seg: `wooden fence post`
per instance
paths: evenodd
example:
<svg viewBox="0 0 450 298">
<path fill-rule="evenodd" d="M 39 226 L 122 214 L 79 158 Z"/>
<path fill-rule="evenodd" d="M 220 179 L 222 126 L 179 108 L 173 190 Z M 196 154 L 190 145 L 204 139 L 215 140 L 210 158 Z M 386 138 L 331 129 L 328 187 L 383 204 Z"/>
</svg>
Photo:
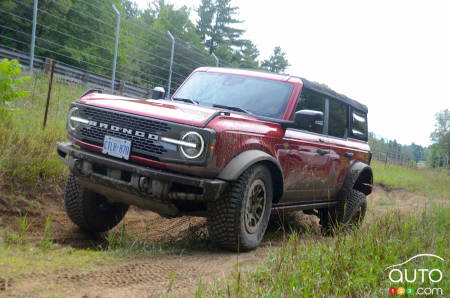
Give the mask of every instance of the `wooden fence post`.
<svg viewBox="0 0 450 298">
<path fill-rule="evenodd" d="M 53 61 L 53 59 L 45 58 L 44 60 L 43 69 L 45 74 L 47 74 L 51 72 L 52 65 Z"/>
<path fill-rule="evenodd" d="M 49 81 L 47 98 L 45 111 L 43 125 L 43 129 L 45 128 L 47 121 L 48 112 L 51 95 L 52 86 L 54 70 L 55 68 L 55 63 L 52 59 L 51 64 L 50 73 L 50 77 Z"/>
<path fill-rule="evenodd" d="M 124 93 L 125 85 L 125 81 L 121 80 L 119 82 L 119 86 L 118 93 L 119 95 L 123 95 Z"/>
</svg>

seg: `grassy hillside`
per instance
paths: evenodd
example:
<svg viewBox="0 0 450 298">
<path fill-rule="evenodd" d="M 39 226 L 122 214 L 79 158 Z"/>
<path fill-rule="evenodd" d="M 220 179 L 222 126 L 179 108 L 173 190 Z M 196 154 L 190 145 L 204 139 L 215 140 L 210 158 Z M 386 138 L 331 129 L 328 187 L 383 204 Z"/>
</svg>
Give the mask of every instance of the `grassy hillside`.
<svg viewBox="0 0 450 298">
<path fill-rule="evenodd" d="M 450 290 L 450 281 L 448 277 L 438 284 L 429 283 L 395 284 L 389 281 L 385 268 L 390 265 L 400 263 L 417 254 L 426 253 L 436 254 L 448 260 L 450 256 L 448 232 L 450 228 L 450 175 L 448 171 L 428 169 L 416 169 L 394 165 L 385 165 L 376 161 L 372 163 L 376 184 L 384 184 L 387 189 L 403 189 L 412 192 L 393 191 L 393 197 L 377 200 L 377 194 L 369 198 L 369 208 L 368 215 L 361 229 L 333 238 L 324 238 L 308 232 L 301 234 L 294 232 L 289 235 L 288 240 L 281 248 L 273 251 L 267 261 L 257 268 L 247 273 L 238 272 L 231 278 L 219 281 L 212 286 L 199 288 L 198 293 L 202 296 L 221 296 L 252 297 L 257 296 L 274 297 L 379 297 L 388 296 L 388 287 L 442 288 L 447 295 Z M 443 265 L 434 259 L 429 259 L 420 265 L 424 268 L 443 268 L 448 272 L 450 266 L 448 262 Z M 408 197 L 419 201 L 406 206 Z M 414 265 L 405 268 L 415 269 Z"/>
<path fill-rule="evenodd" d="M 388 296 L 388 287 L 408 287 L 407 283 L 393 284 L 388 278 L 388 273 L 384 270 L 388 266 L 400 263 L 415 255 L 422 253 L 433 253 L 446 259 L 450 258 L 448 232 L 450 225 L 450 208 L 435 206 L 429 210 L 405 215 L 392 210 L 379 217 L 370 219 L 361 229 L 335 238 L 326 239 L 312 235 L 291 234 L 287 243 L 274 251 L 265 263 L 249 273 L 238 274 L 227 280 L 221 280 L 207 288 L 200 288 L 198 292 L 205 296 L 270 297 L 377 297 Z M 412 284 L 412 288 L 423 287 L 439 287 L 450 290 L 450 283 L 448 277 L 436 286 L 429 282 Z M 449 268 L 448 263 L 445 267 L 438 259 L 428 259 L 420 265 L 425 268 Z"/>
<path fill-rule="evenodd" d="M 418 193 L 430 197 L 437 198 L 450 199 L 450 171 L 442 169 L 416 169 L 393 164 L 385 164 L 374 160 L 371 165 L 374 172 L 375 183 L 380 183 Z"/>
<path fill-rule="evenodd" d="M 64 83 L 54 80 L 46 128 L 42 128 L 46 103 L 48 84 L 48 77 L 38 73 L 32 81 L 25 83 L 22 88 L 31 92 L 27 97 L 17 99 L 13 106 L 14 110 L 11 119 L 0 121 L 0 155 L 0 173 L 14 178 L 17 182 L 28 185 L 59 181 L 65 172 L 65 167 L 57 158 L 55 148 L 56 141 L 66 140 L 65 123 L 69 104 L 83 93 L 84 87 Z"/>
</svg>

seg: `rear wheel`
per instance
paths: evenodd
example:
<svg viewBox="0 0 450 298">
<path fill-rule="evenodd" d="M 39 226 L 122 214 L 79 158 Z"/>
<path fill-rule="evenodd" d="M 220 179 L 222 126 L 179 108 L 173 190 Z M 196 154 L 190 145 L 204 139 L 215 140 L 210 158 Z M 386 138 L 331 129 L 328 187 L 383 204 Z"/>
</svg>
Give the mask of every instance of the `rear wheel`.
<svg viewBox="0 0 450 298">
<path fill-rule="evenodd" d="M 332 235 L 341 230 L 349 230 L 353 228 L 358 228 L 361 224 L 365 216 L 367 208 L 367 202 L 365 194 L 354 189 L 349 190 L 351 191 L 343 191 L 339 193 L 337 198 L 338 202 L 336 206 L 329 208 L 319 209 L 319 215 L 322 233 L 326 235 Z"/>
<path fill-rule="evenodd" d="M 84 230 L 94 232 L 104 232 L 114 227 L 122 220 L 128 209 L 128 205 L 120 203 L 111 203 L 103 196 L 87 189 L 80 185 L 76 177 L 70 174 L 65 187 L 65 195 L 64 197 L 66 210 L 69 217 L 77 226 Z"/>
<path fill-rule="evenodd" d="M 256 248 L 260 243 L 265 233 L 271 212 L 273 193 L 273 187 L 271 175 L 267 168 L 261 165 L 256 165 L 246 170 L 236 181 L 232 182 L 225 194 L 215 201 L 208 204 L 208 213 L 207 224 L 210 237 L 213 241 L 223 248 L 235 251 L 247 251 Z"/>
</svg>

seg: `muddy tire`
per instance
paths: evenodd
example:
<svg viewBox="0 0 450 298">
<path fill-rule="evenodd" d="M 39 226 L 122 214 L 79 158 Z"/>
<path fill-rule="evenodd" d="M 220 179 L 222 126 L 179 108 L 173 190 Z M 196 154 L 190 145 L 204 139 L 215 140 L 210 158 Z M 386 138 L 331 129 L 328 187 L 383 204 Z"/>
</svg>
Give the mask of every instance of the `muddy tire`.
<svg viewBox="0 0 450 298">
<path fill-rule="evenodd" d="M 111 203 L 103 196 L 87 189 L 81 186 L 73 175 L 70 175 L 66 183 L 64 199 L 67 213 L 70 219 L 83 230 L 91 232 L 104 232 L 114 227 L 122 220 L 128 209 L 128 205 L 120 203 Z"/>
<path fill-rule="evenodd" d="M 330 236 L 335 234 L 339 231 L 346 231 L 357 228 L 360 226 L 365 216 L 367 208 L 367 202 L 366 197 L 363 193 L 353 189 L 349 190 L 351 191 L 341 192 L 337 195 L 338 204 L 332 208 L 319 209 L 319 215 L 322 233 L 325 235 Z"/>
<path fill-rule="evenodd" d="M 260 244 L 266 230 L 271 212 L 273 193 L 273 185 L 271 175 L 268 169 L 264 166 L 260 165 L 256 165 L 246 170 L 236 181 L 232 182 L 225 193 L 217 200 L 208 204 L 208 213 L 207 222 L 208 232 L 212 241 L 222 248 L 233 251 L 246 251 L 254 249 Z"/>
</svg>

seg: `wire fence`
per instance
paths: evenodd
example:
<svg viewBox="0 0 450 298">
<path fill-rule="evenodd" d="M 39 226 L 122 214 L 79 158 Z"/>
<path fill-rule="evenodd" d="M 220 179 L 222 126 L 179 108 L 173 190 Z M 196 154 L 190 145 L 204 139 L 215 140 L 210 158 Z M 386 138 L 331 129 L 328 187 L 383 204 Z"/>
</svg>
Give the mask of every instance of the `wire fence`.
<svg viewBox="0 0 450 298">
<path fill-rule="evenodd" d="M 143 96 L 156 85 L 165 87 L 168 95 L 173 93 L 191 71 L 199 66 L 211 66 L 220 64 L 217 57 L 209 55 L 206 50 L 182 39 L 183 33 L 174 28 L 174 32 L 155 30 L 145 23 L 139 24 L 120 12 L 100 1 L 74 0 L 68 3 L 54 0 L 11 0 L 8 5 L 0 5 L 0 57 L 14 57 L 30 69 L 44 68 L 47 57 L 57 61 L 55 74 L 70 77 L 75 81 L 90 84 L 96 82 L 96 87 L 116 93 L 125 86 L 125 93 L 136 96 Z"/>
<path fill-rule="evenodd" d="M 423 159 L 418 161 L 414 159 L 410 156 L 394 151 L 379 151 L 375 149 L 371 148 L 372 150 L 372 159 L 391 164 L 395 164 L 414 167 L 418 165 L 418 164 L 421 165 L 424 161 Z"/>
<path fill-rule="evenodd" d="M 393 147 L 394 148 L 380 148 L 376 146 L 371 145 L 372 159 L 382 162 L 386 164 L 394 164 L 406 166 L 411 167 L 415 167 L 422 168 L 427 166 L 435 168 L 445 168 L 450 169 L 450 156 L 446 153 L 433 152 L 434 156 L 426 158 L 424 151 L 416 155 L 416 156 L 410 152 Z"/>
</svg>

